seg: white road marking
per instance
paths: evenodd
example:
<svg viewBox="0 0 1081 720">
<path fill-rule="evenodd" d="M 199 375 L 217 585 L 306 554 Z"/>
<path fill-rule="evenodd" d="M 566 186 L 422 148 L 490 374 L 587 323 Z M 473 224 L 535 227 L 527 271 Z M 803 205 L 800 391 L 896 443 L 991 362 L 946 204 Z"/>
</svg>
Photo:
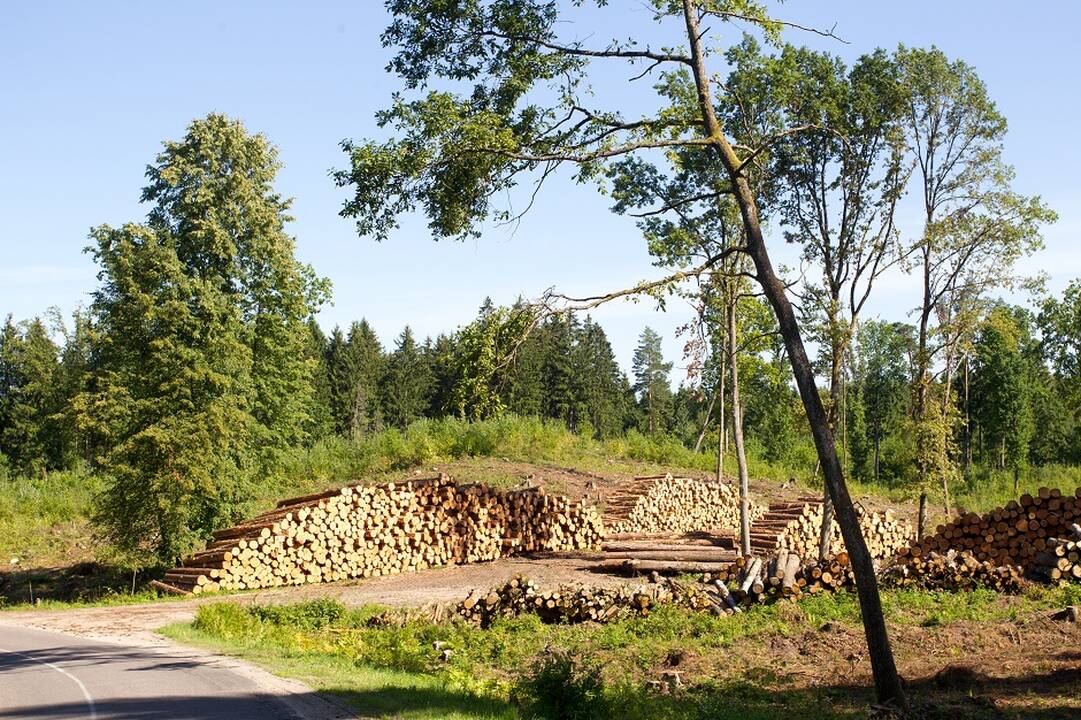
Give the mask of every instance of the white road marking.
<svg viewBox="0 0 1081 720">
<path fill-rule="evenodd" d="M 76 677 L 59 666 L 23 653 L 0 648 L 0 652 L 6 653 L 22 657 L 44 665 L 67 677 L 77 684 L 83 694 L 89 710 L 89 716 L 90 720 L 96 720 L 97 718 L 95 703 L 85 685 Z"/>
</svg>

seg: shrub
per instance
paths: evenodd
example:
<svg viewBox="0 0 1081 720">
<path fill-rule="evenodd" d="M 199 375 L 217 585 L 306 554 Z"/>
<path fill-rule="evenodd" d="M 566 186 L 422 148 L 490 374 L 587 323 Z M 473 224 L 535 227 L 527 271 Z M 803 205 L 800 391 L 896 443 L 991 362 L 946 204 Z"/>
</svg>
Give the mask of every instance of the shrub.
<svg viewBox="0 0 1081 720">
<path fill-rule="evenodd" d="M 522 709 L 523 717 L 550 720 L 588 720 L 605 717 L 605 688 L 598 666 L 592 662 L 579 660 L 567 653 L 557 652 L 544 657 L 515 686 L 514 699 Z"/>
<path fill-rule="evenodd" d="M 249 608 L 249 613 L 259 621 L 278 626 L 286 626 L 308 630 L 318 630 L 337 622 L 345 616 L 346 610 L 342 603 L 329 599 L 319 599 L 309 602 L 287 605 L 253 606 Z"/>
</svg>

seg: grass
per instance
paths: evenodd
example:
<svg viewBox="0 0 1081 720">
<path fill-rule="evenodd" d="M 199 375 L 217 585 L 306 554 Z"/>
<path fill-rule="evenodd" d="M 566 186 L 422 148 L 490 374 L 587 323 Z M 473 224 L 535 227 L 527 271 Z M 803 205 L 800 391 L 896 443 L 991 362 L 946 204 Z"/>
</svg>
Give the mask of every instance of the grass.
<svg viewBox="0 0 1081 720">
<path fill-rule="evenodd" d="M 777 717 L 780 713 L 803 718 L 863 717 L 868 696 L 861 689 L 837 696 L 828 688 L 797 688 L 764 665 L 742 672 L 728 669 L 733 652 L 745 659 L 766 656 L 775 638 L 797 638 L 828 623 L 842 624 L 858 634 L 860 619 L 857 599 L 850 592 L 807 597 L 799 602 L 757 606 L 738 616 L 719 617 L 664 605 L 648 616 L 624 619 L 604 625 L 545 625 L 535 615 L 500 619 L 485 631 L 459 621 L 436 622 L 371 606 L 350 610 L 328 600 L 278 607 L 245 607 L 227 602 L 200 606 L 194 624 L 167 627 L 163 632 L 176 640 L 244 658 L 338 696 L 374 717 L 518 718 L 523 693 L 536 694 L 538 685 L 577 697 L 560 683 L 538 683 L 537 667 L 553 657 L 553 648 L 597 675 L 604 709 L 589 717 L 631 720 Z M 895 624 L 936 629 L 958 623 L 1014 621 L 1040 611 L 1081 601 L 1081 585 L 1064 588 L 1040 588 L 1011 599 L 990 591 L 947 593 L 907 590 L 883 592 L 886 614 Z M 696 675 L 711 680 L 691 680 L 686 692 L 675 697 L 658 696 L 645 688 L 676 654 L 695 658 Z"/>
<path fill-rule="evenodd" d="M 7 566 L 25 564 L 26 559 L 59 560 L 75 555 L 84 557 L 91 556 L 88 510 L 95 495 L 102 486 L 101 477 L 83 472 L 65 471 L 29 478 L 14 478 L 3 481 L 3 490 L 0 494 L 0 561 Z"/>
</svg>

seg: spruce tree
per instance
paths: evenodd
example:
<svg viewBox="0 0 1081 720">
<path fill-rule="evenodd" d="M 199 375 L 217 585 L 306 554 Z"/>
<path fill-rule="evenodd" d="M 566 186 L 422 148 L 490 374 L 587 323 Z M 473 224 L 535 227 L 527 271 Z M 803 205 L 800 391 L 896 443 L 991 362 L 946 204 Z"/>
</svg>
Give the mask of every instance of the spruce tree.
<svg viewBox="0 0 1081 720">
<path fill-rule="evenodd" d="M 575 356 L 585 415 L 597 438 L 611 437 L 622 431 L 627 411 L 625 404 L 627 381 L 619 366 L 603 328 L 587 316 L 580 331 Z"/>
<path fill-rule="evenodd" d="M 0 334 L 0 452 L 17 472 L 30 474 L 61 466 L 62 450 L 56 414 L 61 411 L 63 403 L 59 385 L 61 379 L 60 352 L 40 318 L 15 325 L 9 315 Z"/>
<path fill-rule="evenodd" d="M 442 417 L 453 414 L 452 394 L 458 378 L 457 345 L 454 337 L 441 333 L 435 339 L 426 341 L 424 353 L 432 376 L 431 391 L 426 416 L 431 417 Z"/>
<path fill-rule="evenodd" d="M 329 367 L 327 359 L 329 341 L 314 317 L 308 321 L 309 335 L 306 356 L 312 368 L 312 394 L 306 433 L 314 441 L 334 434 L 334 419 L 332 407 L 332 391 Z"/>
<path fill-rule="evenodd" d="M 374 330 L 365 319 L 352 324 L 346 337 L 342 338 L 338 330 L 331 341 L 330 368 L 335 424 L 340 434 L 358 439 L 383 428 L 383 412 L 380 394 L 380 385 L 385 369 L 385 358 L 383 349 Z"/>
<path fill-rule="evenodd" d="M 275 150 L 262 135 L 249 135 L 240 123 L 217 113 L 193 122 L 180 142 L 167 142 L 148 172 L 142 200 L 152 204 L 146 223 L 93 229 L 91 252 L 101 269 L 91 311 L 95 326 L 95 370 L 88 388 L 73 403 L 82 429 L 101 439 L 98 462 L 111 478 L 97 515 L 107 535 L 124 551 L 151 551 L 167 563 L 238 514 L 254 475 L 272 472 L 281 451 L 304 439 L 312 393 L 308 319 L 325 296 L 327 284 L 293 257 L 294 242 L 284 231 L 288 205 L 271 187 L 278 167 Z"/>
<path fill-rule="evenodd" d="M 646 428 L 649 433 L 664 431 L 670 406 L 671 394 L 669 379 L 672 364 L 664 362 L 660 335 L 647 326 L 641 334 L 638 345 L 635 351 L 632 364 L 635 380 L 633 387 L 638 396 L 645 418 Z"/>
<path fill-rule="evenodd" d="M 406 326 L 398 338 L 395 351 L 389 356 L 383 386 L 383 399 L 386 421 L 392 426 L 402 428 L 423 417 L 429 402 L 432 385 L 432 377 L 427 357 L 417 345 L 410 327 Z"/>
<path fill-rule="evenodd" d="M 579 381 L 581 368 L 575 362 L 575 344 L 578 327 L 572 314 L 565 317 L 553 317 L 545 325 L 545 333 L 546 345 L 542 373 L 544 392 L 543 412 L 545 416 L 559 420 L 572 430 L 576 430 L 580 419 Z"/>
</svg>

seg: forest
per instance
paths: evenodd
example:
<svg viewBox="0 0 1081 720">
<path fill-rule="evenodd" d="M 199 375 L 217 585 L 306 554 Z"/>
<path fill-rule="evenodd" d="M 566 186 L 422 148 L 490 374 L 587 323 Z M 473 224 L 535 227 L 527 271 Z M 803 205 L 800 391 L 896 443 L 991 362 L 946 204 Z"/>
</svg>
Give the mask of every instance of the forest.
<svg viewBox="0 0 1081 720">
<path fill-rule="evenodd" d="M 632 438 L 673 446 L 738 489 L 741 555 L 750 556 L 750 467 L 767 469 L 775 486 L 798 484 L 821 500 L 820 562 L 831 561 L 832 517 L 844 542 L 879 701 L 904 706 L 878 586 L 850 486 L 917 505 L 916 542 L 934 534 L 936 521 L 968 517 L 958 498 L 1016 499 L 1038 472 L 1074 483 L 1081 460 L 1081 276 L 1054 290 L 1020 268 L 1040 250 L 1057 213 L 1038 196 L 1022 193 L 1006 157 L 1007 123 L 974 67 L 935 48 L 875 49 L 854 59 L 785 42 L 792 24 L 775 20 L 757 2 L 652 2 L 653 19 L 677 34 L 677 49 L 635 40 L 598 46 L 560 38 L 560 19 L 580 6 L 533 0 L 454 3 L 387 0 L 391 21 L 382 38 L 401 89 L 378 115 L 380 139 L 340 140 L 341 162 L 328 179 L 343 195 L 340 217 L 355 224 L 359 242 L 391 240 L 403 215 L 423 216 L 432 239 L 481 239 L 489 222 L 526 222 L 534 198 L 559 179 L 597 188 L 614 214 L 632 219 L 652 259 L 655 278 L 580 299 L 549 290 L 500 306 L 479 293 L 476 315 L 434 337 L 419 338 L 409 326 L 380 339 L 369 320 L 381 310 L 375 298 L 348 327 L 325 327 L 316 319 L 334 292 L 319 270 L 298 260 L 289 200 L 279 192 L 280 159 L 271 138 L 218 111 L 197 118 L 149 159 L 140 196 L 145 217 L 91 228 L 87 250 L 99 272 L 87 306 L 68 313 L 44 307 L 36 318 L 6 317 L 0 337 L 0 486 L 33 485 L 61 473 L 94 489 L 90 513 L 96 538 L 137 570 L 161 571 L 235 528 L 304 454 L 329 446 L 358 448 L 377 437 L 391 445 L 428 422 L 454 419 L 456 430 L 500 421 L 534 423 L 595 443 Z M 596 309 L 629 298 L 664 306 L 677 299 L 694 310 L 679 333 L 683 354 L 665 358 L 663 336 L 643 326 L 632 358 L 617 358 Z M 625 71 L 643 115 L 594 99 L 593 86 L 610 78 L 594 69 L 606 61 Z M 905 311 L 888 318 L 869 313 L 889 277 Z M 715 48 L 703 26 L 744 27 Z M 798 267 L 773 264 L 781 244 L 795 251 Z M 498 203 L 511 196 L 528 198 L 520 214 Z M 1048 491 L 1028 501 L 1062 504 Z"/>
</svg>

